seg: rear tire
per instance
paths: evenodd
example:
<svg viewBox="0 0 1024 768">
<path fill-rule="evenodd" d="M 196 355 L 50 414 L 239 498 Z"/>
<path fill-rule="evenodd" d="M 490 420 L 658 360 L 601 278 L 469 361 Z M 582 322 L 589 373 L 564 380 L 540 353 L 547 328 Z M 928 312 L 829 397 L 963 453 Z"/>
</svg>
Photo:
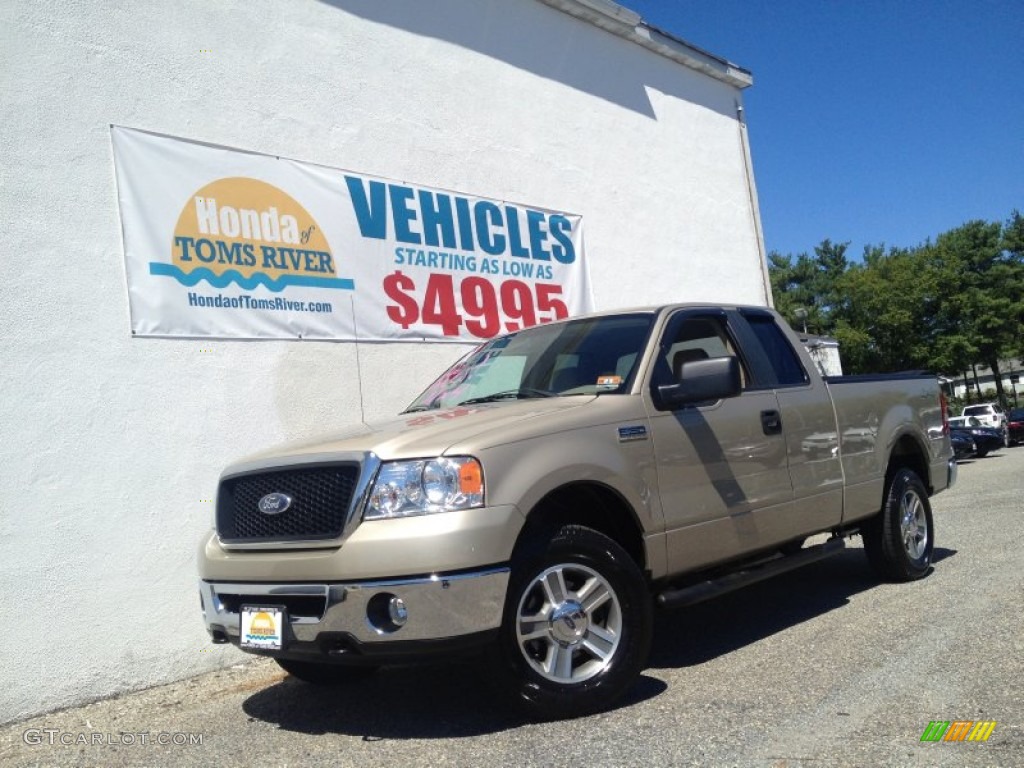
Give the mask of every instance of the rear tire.
<svg viewBox="0 0 1024 768">
<path fill-rule="evenodd" d="M 884 580 L 899 582 L 912 581 L 923 577 L 930 571 L 934 542 L 932 514 L 926 488 L 915 472 L 905 467 L 896 471 L 889 482 L 882 511 L 861 529 L 865 552 L 873 569 Z"/>
<path fill-rule="evenodd" d="M 341 685 L 351 683 L 368 677 L 374 674 L 378 668 L 372 665 L 364 666 L 342 665 L 308 661 L 300 661 L 289 659 L 275 658 L 276 663 L 291 676 L 306 683 L 317 685 Z"/>
<path fill-rule="evenodd" d="M 498 647 L 497 678 L 514 706 L 531 719 L 562 719 L 586 715 L 606 709 L 633 685 L 646 663 L 652 637 L 653 601 L 639 566 L 617 542 L 594 530 L 579 525 L 565 525 L 550 536 L 539 536 L 526 543 L 514 558 Z"/>
</svg>

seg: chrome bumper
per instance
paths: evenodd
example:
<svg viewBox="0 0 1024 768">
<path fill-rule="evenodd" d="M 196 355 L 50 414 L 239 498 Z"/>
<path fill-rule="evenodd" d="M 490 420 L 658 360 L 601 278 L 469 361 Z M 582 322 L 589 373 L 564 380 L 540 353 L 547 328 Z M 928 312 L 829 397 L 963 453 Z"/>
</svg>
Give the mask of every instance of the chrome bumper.
<svg viewBox="0 0 1024 768">
<path fill-rule="evenodd" d="M 200 581 L 200 596 L 207 630 L 216 638 L 239 643 L 241 606 L 247 604 L 281 604 L 287 607 L 292 638 L 300 642 L 314 642 L 322 632 L 347 633 L 360 643 L 386 643 L 390 641 L 425 641 L 446 639 L 495 629 L 500 627 L 510 569 L 503 567 L 476 572 L 408 579 L 393 579 L 358 583 L 328 584 L 302 583 L 292 584 L 240 583 Z M 371 601 L 379 595 L 401 598 L 407 612 L 407 621 L 401 627 L 375 625 L 371 618 Z"/>
</svg>

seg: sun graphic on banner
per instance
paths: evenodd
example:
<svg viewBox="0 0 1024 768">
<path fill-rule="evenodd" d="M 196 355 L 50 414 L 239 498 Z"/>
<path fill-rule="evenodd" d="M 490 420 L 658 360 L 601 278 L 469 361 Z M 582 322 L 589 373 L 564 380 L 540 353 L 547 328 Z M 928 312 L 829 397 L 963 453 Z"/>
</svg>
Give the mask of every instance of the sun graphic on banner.
<svg viewBox="0 0 1024 768">
<path fill-rule="evenodd" d="M 266 182 L 244 176 L 219 179 L 198 189 L 184 205 L 174 230 L 171 246 L 172 263 L 151 262 L 151 274 L 169 276 L 190 287 L 203 280 L 220 289 L 234 282 L 250 291 L 259 284 L 276 293 L 288 286 L 353 289 L 354 281 L 338 277 L 334 254 L 321 228 L 311 214 L 290 195 Z"/>
</svg>

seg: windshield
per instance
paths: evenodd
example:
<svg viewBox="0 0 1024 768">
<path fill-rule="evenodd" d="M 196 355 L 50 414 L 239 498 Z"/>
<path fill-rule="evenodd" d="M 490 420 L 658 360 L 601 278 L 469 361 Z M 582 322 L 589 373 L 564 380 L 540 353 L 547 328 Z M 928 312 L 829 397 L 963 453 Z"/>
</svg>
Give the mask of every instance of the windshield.
<svg viewBox="0 0 1024 768">
<path fill-rule="evenodd" d="M 539 397 L 623 393 L 628 385 L 643 350 L 654 316 L 646 313 L 581 319 L 553 325 L 542 325 L 491 340 L 471 352 L 445 372 L 412 403 L 407 412 L 450 407 L 464 404 Z"/>
</svg>

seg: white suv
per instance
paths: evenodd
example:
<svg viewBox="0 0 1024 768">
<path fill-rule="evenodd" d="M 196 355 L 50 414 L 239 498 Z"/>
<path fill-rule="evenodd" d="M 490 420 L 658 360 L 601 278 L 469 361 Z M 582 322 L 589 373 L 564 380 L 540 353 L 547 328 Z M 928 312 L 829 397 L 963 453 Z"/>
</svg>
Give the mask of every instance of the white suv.
<svg viewBox="0 0 1024 768">
<path fill-rule="evenodd" d="M 980 421 L 981 425 L 998 429 L 1002 431 L 1005 445 L 1009 444 L 1008 426 L 1006 413 L 998 403 L 983 403 L 985 404 L 969 405 L 963 408 L 962 417 L 975 417 Z"/>
</svg>

